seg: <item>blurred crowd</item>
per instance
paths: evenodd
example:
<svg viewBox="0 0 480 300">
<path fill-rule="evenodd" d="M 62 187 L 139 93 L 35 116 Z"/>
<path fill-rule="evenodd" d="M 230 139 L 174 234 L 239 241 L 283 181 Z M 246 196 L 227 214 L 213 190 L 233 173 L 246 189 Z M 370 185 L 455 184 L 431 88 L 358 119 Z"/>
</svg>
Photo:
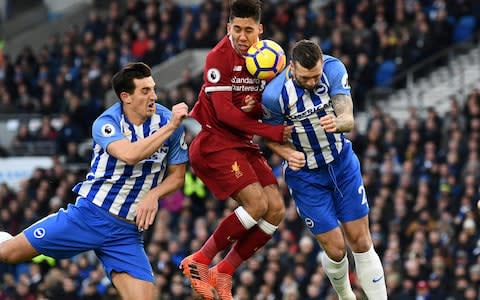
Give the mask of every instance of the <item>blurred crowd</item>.
<svg viewBox="0 0 480 300">
<path fill-rule="evenodd" d="M 362 164 L 362 170 L 370 207 L 371 232 L 375 246 L 383 262 L 390 300 L 433 299 L 478 300 L 480 284 L 480 266 L 479 217 L 477 202 L 480 198 L 478 185 L 480 178 L 480 90 L 472 89 L 466 99 L 451 98 L 451 108 L 447 114 L 440 117 L 432 107 L 424 117 L 412 107 L 410 116 L 404 125 L 400 125 L 389 113 L 376 108 L 371 112 L 367 133 L 363 135 L 354 130 L 349 136 Z M 271 242 L 240 268 L 234 277 L 234 299 L 264 299 L 307 300 L 336 299 L 319 261 L 319 248 L 298 216 L 281 174 L 281 160 L 265 148 L 265 153 L 279 181 L 288 208 L 285 219 Z M 178 269 L 179 262 L 187 255 L 198 248 L 210 235 L 218 221 L 236 207 L 233 199 L 222 202 L 213 198 L 200 180 L 189 169 L 184 188 L 163 200 L 153 229 L 145 233 L 145 244 L 149 258 L 154 269 L 159 300 L 176 299 L 192 299 L 190 288 Z M 12 266 L 2 265 L 2 288 L 0 299 L 115 299 L 116 293 L 92 253 L 87 253 L 72 259 L 57 261 L 44 257 L 37 258 L 34 262 Z M 17 193 L 4 184 L 0 185 L 0 228 L 15 234 L 42 217 L 74 201 L 76 196 L 70 191 L 75 182 L 83 178 L 85 173 L 69 171 L 60 161 L 56 161 L 52 169 L 37 169 L 31 178 L 23 183 Z M 350 276 L 359 300 L 362 294 L 352 265 Z M 187 135 L 189 142 L 193 136 Z"/>
<path fill-rule="evenodd" d="M 82 143 L 90 137 L 90 124 L 105 107 L 104 95 L 110 88 L 110 78 L 125 62 L 141 60 L 153 66 L 188 48 L 210 48 L 224 35 L 228 11 L 225 1 L 205 1 L 197 7 L 179 7 L 169 0 L 159 1 L 127 0 L 126 8 L 112 1 L 104 18 L 92 10 L 84 27 L 72 27 L 65 35 L 53 35 L 39 53 L 35 53 L 27 46 L 18 57 L 0 56 L 0 114 L 40 114 L 43 120 L 34 133 L 26 124 L 21 124 L 12 145 L 4 154 L 17 153 L 35 141 L 34 152 L 44 142 L 55 144 L 54 168 L 38 169 L 16 192 L 5 184 L 0 184 L 0 229 L 15 234 L 42 217 L 76 200 L 70 188 L 84 177 L 91 153 L 80 150 Z M 477 207 L 480 170 L 480 91 L 472 89 L 465 100 L 452 97 L 450 111 L 442 117 L 431 107 L 425 116 L 412 107 L 408 122 L 400 124 L 387 112 L 373 108 L 365 135 L 355 130 L 349 136 L 360 159 L 371 210 L 371 229 L 376 248 L 384 264 L 390 299 L 478 299 L 480 284 L 480 250 Z M 474 0 L 360 0 L 328 1 L 272 1 L 264 1 L 264 36 L 280 42 L 286 51 L 297 39 L 316 38 L 326 53 L 340 57 L 349 71 L 356 109 L 362 109 L 367 91 L 375 85 L 375 71 L 384 60 L 393 60 L 400 71 L 453 43 L 453 28 L 456 20 L 473 12 Z M 264 149 L 282 188 L 288 208 L 286 217 L 272 241 L 236 273 L 234 288 L 235 299 L 257 299 L 314 300 L 335 298 L 318 260 L 319 248 L 299 218 L 282 177 L 281 158 Z M 218 202 L 201 182 L 188 170 L 184 189 L 163 200 L 154 228 L 145 233 L 145 246 L 155 272 L 159 300 L 192 299 L 190 288 L 178 269 L 180 259 L 199 248 L 213 230 L 217 222 L 234 208 L 234 201 Z M 46 257 L 37 257 L 34 262 L 12 266 L 0 265 L 1 283 L 0 299 L 115 299 L 116 293 L 93 255 L 87 253 L 69 260 L 56 261 Z M 168 107 L 181 100 L 193 105 L 201 82 L 185 69 L 184 83 L 172 90 L 159 90 L 159 102 Z M 351 279 L 357 293 L 361 294 L 352 265 Z M 84 168 L 70 168 L 71 164 L 83 164 Z M 57 124 L 51 121 L 57 117 L 61 122 Z"/>
</svg>

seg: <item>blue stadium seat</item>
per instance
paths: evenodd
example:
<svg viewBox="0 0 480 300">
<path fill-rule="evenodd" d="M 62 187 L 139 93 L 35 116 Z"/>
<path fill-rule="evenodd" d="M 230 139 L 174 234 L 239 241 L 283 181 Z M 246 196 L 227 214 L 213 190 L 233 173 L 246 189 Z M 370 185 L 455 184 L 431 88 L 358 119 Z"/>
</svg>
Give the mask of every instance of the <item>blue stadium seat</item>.
<svg viewBox="0 0 480 300">
<path fill-rule="evenodd" d="M 459 18 L 455 25 L 454 30 L 453 39 L 455 43 L 463 42 L 468 40 L 472 38 L 473 36 L 476 25 L 476 21 L 474 16 L 467 15 L 469 16 L 463 16 Z"/>
<path fill-rule="evenodd" d="M 392 83 L 391 81 L 396 71 L 396 65 L 394 61 L 392 60 L 384 60 L 378 67 L 375 74 L 375 85 L 378 87 L 390 87 Z"/>
</svg>

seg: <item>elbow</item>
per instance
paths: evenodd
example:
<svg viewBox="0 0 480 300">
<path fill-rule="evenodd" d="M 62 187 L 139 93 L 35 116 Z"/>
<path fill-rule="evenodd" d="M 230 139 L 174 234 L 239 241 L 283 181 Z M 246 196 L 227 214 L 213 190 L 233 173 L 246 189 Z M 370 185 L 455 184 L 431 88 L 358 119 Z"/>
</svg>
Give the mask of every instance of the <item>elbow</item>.
<svg viewBox="0 0 480 300">
<path fill-rule="evenodd" d="M 128 153 L 128 152 L 124 154 L 122 158 L 121 156 L 120 159 L 128 165 L 132 166 L 137 164 L 137 163 L 141 161 L 141 158 L 137 155 L 133 153 Z"/>
</svg>

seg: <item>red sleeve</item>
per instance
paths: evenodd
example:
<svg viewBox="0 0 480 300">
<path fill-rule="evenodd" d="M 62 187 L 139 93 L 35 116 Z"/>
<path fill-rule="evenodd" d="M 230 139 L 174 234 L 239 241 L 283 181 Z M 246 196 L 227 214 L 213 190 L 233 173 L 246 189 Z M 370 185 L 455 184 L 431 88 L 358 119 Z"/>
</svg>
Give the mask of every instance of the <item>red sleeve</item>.
<svg viewBox="0 0 480 300">
<path fill-rule="evenodd" d="M 213 105 L 217 119 L 222 123 L 226 125 L 251 135 L 258 135 L 267 138 L 276 142 L 283 143 L 283 135 L 284 125 L 278 125 L 275 126 L 263 124 L 249 116 L 234 105 L 232 94 L 232 85 L 231 81 L 234 63 L 233 51 L 225 48 L 221 48 L 211 51 L 207 56 L 204 69 L 204 87 L 205 91 L 209 96 Z"/>
<path fill-rule="evenodd" d="M 253 134 L 258 135 L 279 143 L 283 143 L 283 137 L 284 125 L 268 125 L 253 119 L 233 105 L 231 98 L 232 98 L 231 92 L 222 92 L 218 91 L 218 92 L 211 93 L 210 97 L 218 120 L 223 123 L 229 126 L 240 130 L 249 134 Z"/>
</svg>

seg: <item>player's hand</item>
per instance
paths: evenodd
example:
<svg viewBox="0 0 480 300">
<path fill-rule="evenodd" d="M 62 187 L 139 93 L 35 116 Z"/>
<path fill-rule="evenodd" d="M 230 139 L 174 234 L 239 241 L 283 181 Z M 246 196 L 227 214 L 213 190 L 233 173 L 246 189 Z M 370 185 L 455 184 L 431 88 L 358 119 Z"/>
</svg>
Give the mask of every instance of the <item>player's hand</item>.
<svg viewBox="0 0 480 300">
<path fill-rule="evenodd" d="M 180 125 L 181 121 L 188 116 L 188 106 L 183 102 L 176 104 L 172 107 L 172 114 L 171 123 L 176 129 Z"/>
<path fill-rule="evenodd" d="M 294 171 L 296 171 L 300 170 L 304 166 L 306 162 L 305 155 L 304 153 L 299 151 L 293 150 L 292 152 L 288 154 L 287 160 L 289 168 Z"/>
<path fill-rule="evenodd" d="M 255 107 L 256 103 L 256 100 L 251 95 L 247 95 L 244 100 L 244 104 L 241 108 L 242 111 L 247 113 L 252 111 Z"/>
<path fill-rule="evenodd" d="M 283 135 L 283 143 L 287 142 L 291 136 L 292 131 L 294 127 L 295 126 L 291 125 L 289 126 L 284 126 Z"/>
<path fill-rule="evenodd" d="M 158 210 L 158 200 L 156 196 L 152 192 L 148 192 L 139 203 L 136 213 L 136 217 L 135 221 L 137 226 L 139 230 L 147 230 L 153 223 Z"/>
<path fill-rule="evenodd" d="M 337 131 L 336 122 L 335 123 L 336 117 L 332 114 L 328 114 L 320 118 L 320 124 L 327 133 L 334 133 Z"/>
</svg>

